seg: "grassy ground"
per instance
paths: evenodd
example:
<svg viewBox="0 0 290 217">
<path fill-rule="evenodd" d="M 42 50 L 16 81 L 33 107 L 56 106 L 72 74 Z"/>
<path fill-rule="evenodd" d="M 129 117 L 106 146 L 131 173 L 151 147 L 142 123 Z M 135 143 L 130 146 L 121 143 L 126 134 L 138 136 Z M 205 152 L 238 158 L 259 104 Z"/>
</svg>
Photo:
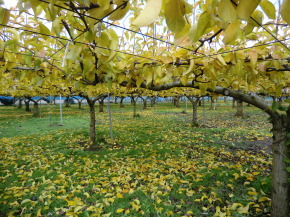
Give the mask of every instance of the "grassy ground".
<svg viewBox="0 0 290 217">
<path fill-rule="evenodd" d="M 246 119 L 234 117 L 235 110 L 228 103 L 219 102 L 215 111 L 208 110 L 209 105 L 199 108 L 199 121 L 203 124 L 203 128 L 190 128 L 190 104 L 182 103 L 179 109 L 168 103 L 160 103 L 156 106 L 142 111 L 138 105 L 139 118 L 133 119 L 132 107 L 128 105 L 122 109 L 117 105 L 112 105 L 114 143 L 110 142 L 108 113 L 97 113 L 97 138 L 103 148 L 96 152 L 86 151 L 85 146 L 88 139 L 89 112 L 85 105 L 81 111 L 75 106 L 63 110 L 63 125 L 59 126 L 58 106 L 42 105 L 42 118 L 33 118 L 22 109 L 11 107 L 0 107 L 0 150 L 1 154 L 0 165 L 0 216 L 147 216 L 268 216 L 270 207 L 270 177 L 271 159 L 264 141 L 268 141 L 270 128 L 266 115 L 253 107 L 246 107 Z"/>
</svg>

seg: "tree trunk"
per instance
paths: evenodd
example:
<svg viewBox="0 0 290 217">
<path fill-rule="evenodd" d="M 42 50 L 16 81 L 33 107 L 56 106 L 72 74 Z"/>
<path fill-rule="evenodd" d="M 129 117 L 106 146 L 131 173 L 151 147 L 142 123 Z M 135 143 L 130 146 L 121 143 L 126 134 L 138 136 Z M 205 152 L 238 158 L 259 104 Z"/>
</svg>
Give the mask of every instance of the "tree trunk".
<svg viewBox="0 0 290 217">
<path fill-rule="evenodd" d="M 237 101 L 237 112 L 235 116 L 240 117 L 244 117 L 243 102 L 244 101 L 238 100 Z"/>
<path fill-rule="evenodd" d="M 30 112 L 30 101 L 24 101 L 25 105 L 25 110 L 26 112 Z"/>
<path fill-rule="evenodd" d="M 136 101 L 134 97 L 131 97 L 131 102 L 133 106 L 133 118 L 137 117 L 136 108 Z"/>
<path fill-rule="evenodd" d="M 38 102 L 34 102 L 33 111 L 33 117 L 39 117 L 40 113 L 39 110 L 39 106 Z"/>
<path fill-rule="evenodd" d="M 210 105 L 210 110 L 214 110 L 214 101 L 211 96 Z"/>
<path fill-rule="evenodd" d="M 80 100 L 78 100 L 78 109 L 79 109 L 83 108 L 81 107 L 82 103 L 82 101 Z"/>
<path fill-rule="evenodd" d="M 65 102 L 65 107 L 70 107 L 69 97 L 66 97 Z"/>
<path fill-rule="evenodd" d="M 99 102 L 99 112 L 104 112 L 104 99 L 100 99 Z"/>
<path fill-rule="evenodd" d="M 177 107 L 179 107 L 179 101 L 180 97 L 178 96 L 174 97 L 173 98 L 173 104 Z"/>
<path fill-rule="evenodd" d="M 118 97 L 114 97 L 114 104 L 117 104 L 117 101 Z"/>
<path fill-rule="evenodd" d="M 193 113 L 192 126 L 195 127 L 199 126 L 198 121 L 197 114 L 197 110 L 199 100 L 200 101 L 199 99 L 201 98 L 197 98 L 192 104 L 193 108 Z"/>
<path fill-rule="evenodd" d="M 232 104 L 232 108 L 235 108 L 235 103 L 236 101 L 233 97 Z"/>
<path fill-rule="evenodd" d="M 192 127 L 197 127 L 199 126 L 198 121 L 197 114 L 197 110 L 198 104 L 200 100 L 200 97 L 196 97 L 196 100 L 194 100 L 194 97 L 190 96 L 186 96 L 191 103 L 192 105 L 192 124 L 191 122 Z"/>
<path fill-rule="evenodd" d="M 22 108 L 22 99 L 20 97 L 18 103 L 18 108 Z"/>
<path fill-rule="evenodd" d="M 143 103 L 143 110 L 147 109 L 147 102 L 146 97 L 144 100 L 142 97 Z"/>
<path fill-rule="evenodd" d="M 95 123 L 95 101 L 88 98 L 87 97 L 88 106 L 89 104 L 90 114 L 90 145 L 92 146 L 96 145 L 96 140 Z"/>
<path fill-rule="evenodd" d="M 200 99 L 198 102 L 199 107 L 200 106 L 202 106 L 202 101 Z"/>
<path fill-rule="evenodd" d="M 124 108 L 126 106 L 123 105 L 123 101 L 125 97 L 121 97 L 120 100 L 120 108 Z"/>
<path fill-rule="evenodd" d="M 289 136 L 287 139 L 287 134 L 290 133 L 290 106 L 287 112 L 288 113 L 287 117 L 284 115 L 280 115 L 276 113 L 271 117 L 272 122 L 273 126 L 272 133 L 273 131 L 273 137 L 272 152 L 273 156 L 272 167 L 272 192 L 271 201 L 272 199 L 271 216 L 274 217 L 287 217 L 290 211 L 289 204 L 290 200 L 289 199 L 290 195 L 289 188 L 289 181 L 288 183 L 289 173 L 286 169 L 287 167 L 287 163 L 285 160 L 290 158 L 289 151 L 289 145 L 286 145 L 286 140 L 290 140 Z"/>
<path fill-rule="evenodd" d="M 156 97 L 152 97 L 150 100 L 150 106 L 153 107 L 156 103 Z"/>
</svg>

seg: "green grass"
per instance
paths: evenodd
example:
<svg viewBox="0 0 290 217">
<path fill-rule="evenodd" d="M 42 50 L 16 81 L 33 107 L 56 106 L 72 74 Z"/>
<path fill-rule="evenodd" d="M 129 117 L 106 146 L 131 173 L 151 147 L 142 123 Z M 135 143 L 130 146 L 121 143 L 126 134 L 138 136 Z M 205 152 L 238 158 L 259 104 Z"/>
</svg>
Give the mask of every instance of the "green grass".
<svg viewBox="0 0 290 217">
<path fill-rule="evenodd" d="M 157 216 L 223 216 L 222 212 L 228 216 L 267 216 L 270 208 L 270 182 L 271 156 L 265 152 L 262 141 L 270 136 L 270 125 L 265 114 L 252 107 L 246 107 L 246 119 L 236 118 L 230 104 L 220 102 L 215 111 L 209 110 L 209 103 L 204 107 L 199 107 L 199 120 L 203 128 L 190 128 L 190 104 L 187 105 L 187 114 L 181 113 L 186 107 L 184 101 L 178 109 L 169 103 L 160 103 L 143 111 L 138 107 L 139 118 L 133 118 L 133 110 L 130 104 L 121 109 L 118 105 L 112 104 L 114 144 L 109 142 L 109 122 L 108 113 L 97 113 L 97 138 L 103 148 L 95 152 L 89 151 L 84 147 L 88 140 L 89 113 L 86 105 L 81 111 L 75 105 L 69 108 L 63 108 L 63 126 L 59 126 L 58 106 L 42 105 L 42 117 L 32 119 L 32 115 L 14 107 L 0 107 L 0 150 L 2 158 L 0 160 L 0 214 L 10 216 Z"/>
</svg>

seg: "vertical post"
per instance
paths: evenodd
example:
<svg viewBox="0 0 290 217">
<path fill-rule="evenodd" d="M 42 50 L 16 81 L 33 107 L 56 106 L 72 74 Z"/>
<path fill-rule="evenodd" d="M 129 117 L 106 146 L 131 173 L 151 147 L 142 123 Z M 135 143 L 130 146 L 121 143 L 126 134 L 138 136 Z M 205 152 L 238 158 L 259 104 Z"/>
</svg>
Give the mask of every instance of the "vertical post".
<svg viewBox="0 0 290 217">
<path fill-rule="evenodd" d="M 205 126 L 205 100 L 203 95 L 202 99 L 203 109 L 203 123 Z"/>
<path fill-rule="evenodd" d="M 39 114 L 41 118 L 41 112 L 42 114 L 41 107 L 41 102 L 42 98 L 41 100 L 42 97 L 40 97 L 39 106 Z"/>
<path fill-rule="evenodd" d="M 187 97 L 185 97 L 186 105 L 185 113 L 186 112 L 187 113 L 188 104 L 187 103 Z"/>
<path fill-rule="evenodd" d="M 62 125 L 62 106 L 61 97 L 61 93 L 60 96 L 60 102 L 59 100 L 60 106 L 60 125 Z"/>
<path fill-rule="evenodd" d="M 113 137 L 112 124 L 112 116 L 111 112 L 110 99 L 110 95 L 108 92 L 108 111 L 109 115 L 110 129 L 110 137 L 111 141 L 113 141 Z"/>
<path fill-rule="evenodd" d="M 52 98 L 50 94 L 49 105 L 49 112 L 50 126 L 52 123 L 52 101 L 51 103 Z"/>
<path fill-rule="evenodd" d="M 156 114 L 157 112 L 157 108 L 158 96 L 158 92 L 156 91 L 155 95 L 156 93 L 155 97 L 156 96 L 155 102 Z"/>
</svg>

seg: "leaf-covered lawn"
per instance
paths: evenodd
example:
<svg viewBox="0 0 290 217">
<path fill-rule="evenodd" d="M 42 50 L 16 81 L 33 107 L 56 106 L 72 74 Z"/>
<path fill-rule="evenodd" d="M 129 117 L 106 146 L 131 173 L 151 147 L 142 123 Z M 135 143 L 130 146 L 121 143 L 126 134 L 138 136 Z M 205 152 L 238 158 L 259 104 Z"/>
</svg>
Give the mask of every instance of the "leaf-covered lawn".
<svg viewBox="0 0 290 217">
<path fill-rule="evenodd" d="M 89 151 L 85 148 L 88 134 L 84 127 L 76 130 L 60 129 L 49 132 L 32 134 L 25 136 L 5 137 L 1 138 L 0 180 L 0 214 L 10 216 L 151 216 L 268 216 L 270 207 L 270 177 L 271 159 L 259 142 L 270 135 L 266 115 L 252 108 L 247 109 L 249 117 L 242 119 L 234 117 L 234 110 L 221 108 L 216 111 L 200 110 L 200 120 L 205 122 L 204 128 L 190 128 L 190 114 L 181 114 L 181 108 L 177 109 L 172 106 L 159 104 L 157 109 L 153 108 L 140 112 L 141 117 L 133 119 L 129 105 L 123 110 L 113 106 L 113 116 L 115 143 L 109 143 L 109 130 L 107 114 L 97 114 L 98 119 L 97 130 L 99 140 L 103 148 L 96 152 Z M 80 112 L 75 108 L 70 108 L 67 120 L 73 119 L 75 113 Z M 83 117 L 84 122 L 88 117 Z"/>
</svg>

